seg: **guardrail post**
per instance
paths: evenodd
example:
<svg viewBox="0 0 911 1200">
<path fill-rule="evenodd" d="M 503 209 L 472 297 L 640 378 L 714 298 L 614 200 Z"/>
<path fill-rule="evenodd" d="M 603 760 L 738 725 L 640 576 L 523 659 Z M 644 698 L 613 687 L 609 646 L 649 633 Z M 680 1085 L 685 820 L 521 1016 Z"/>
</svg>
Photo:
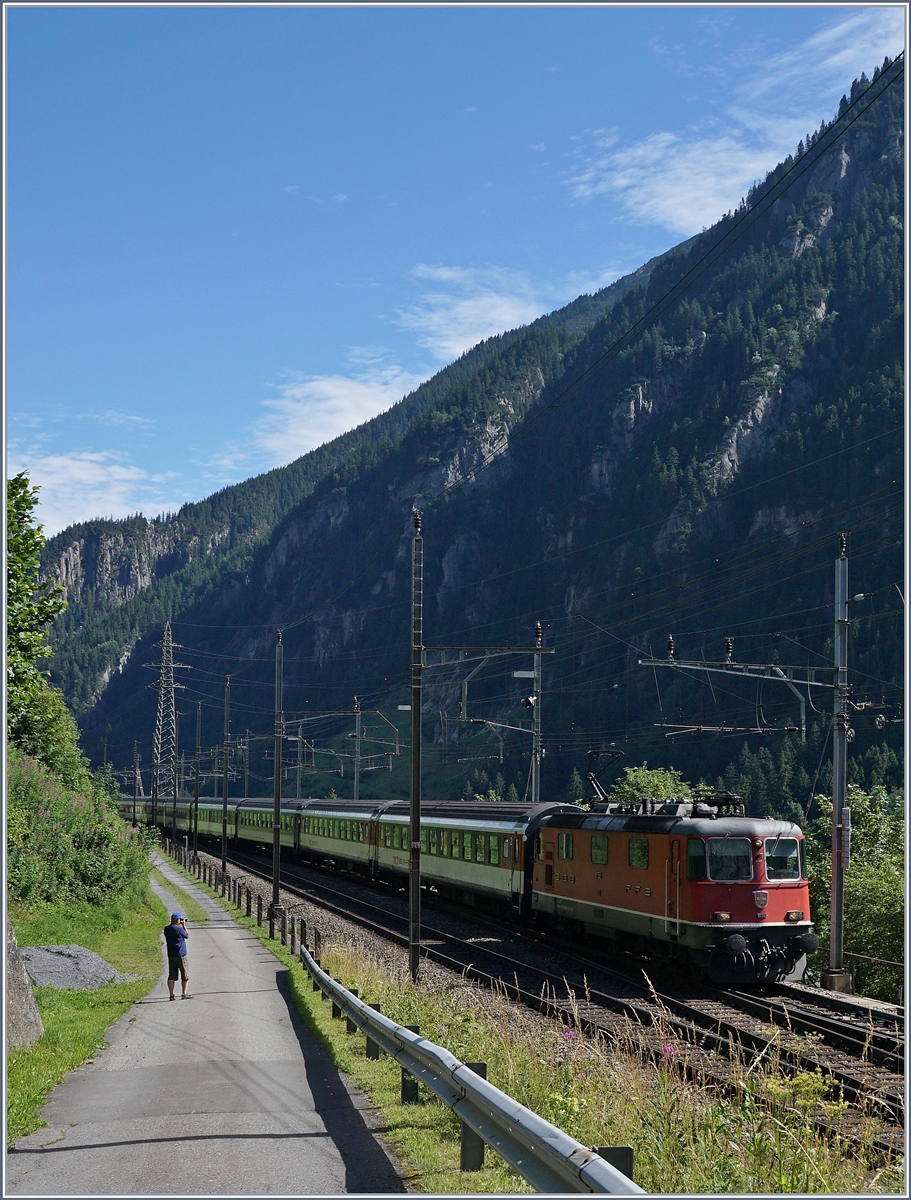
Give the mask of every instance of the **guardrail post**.
<svg viewBox="0 0 911 1200">
<path fill-rule="evenodd" d="M 349 1035 L 357 1032 L 357 1026 L 351 1018 L 347 1016 L 346 1021 L 346 1031 Z M 348 989 L 353 996 L 357 997 L 359 993 L 357 988 L 351 987 L 353 988 Z"/>
<path fill-rule="evenodd" d="M 465 1172 L 482 1170 L 484 1164 L 485 1144 L 483 1138 L 474 1131 L 463 1121 L 461 1125 L 460 1170 Z M 487 1079 L 487 1063 L 466 1063 L 465 1065 L 483 1079 Z"/>
<path fill-rule="evenodd" d="M 416 1104 L 419 1102 L 418 1090 L 418 1083 L 417 1079 L 408 1073 L 404 1067 L 401 1069 L 401 1104 Z M 419 1026 L 404 1026 L 413 1033 L 419 1033 Z"/>
<path fill-rule="evenodd" d="M 379 1060 L 380 1056 L 380 1046 L 372 1039 L 368 1035 L 366 1039 L 366 1058 L 369 1060 Z M 372 1003 L 368 1006 L 377 1012 L 381 1012 L 381 1005 L 378 1003 Z"/>
<path fill-rule="evenodd" d="M 314 974 L 312 978 L 312 990 L 315 992 L 320 990 L 320 986 Z M 314 958 L 317 967 L 319 967 L 320 963 L 318 959 Z"/>
<path fill-rule="evenodd" d="M 340 1006 L 333 997 L 332 1002 L 332 1010 L 331 1014 L 333 1019 L 340 1019 L 342 1015 L 342 1011 Z M 341 980 L 336 979 L 333 977 L 336 983 L 341 983 Z"/>
<path fill-rule="evenodd" d="M 246 888 L 246 916 L 251 918 L 252 899 L 252 895 L 249 883 Z"/>
<path fill-rule="evenodd" d="M 321 933 L 319 929 L 315 927 L 314 932 L 314 938 L 313 957 L 319 964 L 321 957 Z"/>
<path fill-rule="evenodd" d="M 261 894 L 257 894 L 257 922 L 258 926 L 262 927 L 262 898 Z"/>
<path fill-rule="evenodd" d="M 270 902 L 268 910 L 269 936 L 270 940 L 274 940 L 275 932 L 275 909 L 272 903 Z"/>
<path fill-rule="evenodd" d="M 305 919 L 300 918 L 299 925 L 299 943 L 301 948 L 306 947 L 307 943 L 307 923 Z"/>
<path fill-rule="evenodd" d="M 621 1146 L 617 1147 L 599 1147 L 595 1149 L 598 1155 L 632 1181 L 634 1166 L 634 1151 L 632 1146 Z"/>
<path fill-rule="evenodd" d="M 228 879 L 229 879 L 227 872 L 223 872 L 221 880 L 221 889 L 220 889 L 222 897 L 226 895 Z"/>
<path fill-rule="evenodd" d="M 285 909 L 281 907 L 280 914 L 281 942 L 283 946 L 287 946 L 287 936 L 288 932 L 287 923 L 287 913 Z"/>
</svg>

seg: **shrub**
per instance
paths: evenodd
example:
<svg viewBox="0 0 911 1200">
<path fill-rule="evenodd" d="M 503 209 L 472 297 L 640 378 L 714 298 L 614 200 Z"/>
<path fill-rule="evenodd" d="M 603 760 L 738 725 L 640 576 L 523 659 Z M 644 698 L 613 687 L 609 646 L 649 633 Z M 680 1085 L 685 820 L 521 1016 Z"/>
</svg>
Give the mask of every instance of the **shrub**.
<svg viewBox="0 0 911 1200">
<path fill-rule="evenodd" d="M 11 896 L 26 903 L 52 903 L 71 900 L 101 903 L 130 886 L 147 865 L 149 845 L 146 834 L 130 827 L 113 811 L 109 800 L 100 794 L 86 794 L 73 790 L 36 760 L 10 746 L 8 777 L 8 838 L 7 877 Z"/>
</svg>

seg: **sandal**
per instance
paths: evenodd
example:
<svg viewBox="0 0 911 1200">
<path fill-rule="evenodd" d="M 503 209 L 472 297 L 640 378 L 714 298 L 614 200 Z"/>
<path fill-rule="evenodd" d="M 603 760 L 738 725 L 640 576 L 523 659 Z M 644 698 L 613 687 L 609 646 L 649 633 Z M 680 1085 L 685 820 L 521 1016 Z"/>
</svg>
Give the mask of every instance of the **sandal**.
<svg viewBox="0 0 911 1200">
<path fill-rule="evenodd" d="M 193 998 L 191 994 L 187 993 L 181 996 L 182 1001 L 183 1000 L 188 1000 Z"/>
<path fill-rule="evenodd" d="M 170 995 L 169 998 L 170 1001 L 173 1001 L 177 998 L 173 995 Z"/>
</svg>

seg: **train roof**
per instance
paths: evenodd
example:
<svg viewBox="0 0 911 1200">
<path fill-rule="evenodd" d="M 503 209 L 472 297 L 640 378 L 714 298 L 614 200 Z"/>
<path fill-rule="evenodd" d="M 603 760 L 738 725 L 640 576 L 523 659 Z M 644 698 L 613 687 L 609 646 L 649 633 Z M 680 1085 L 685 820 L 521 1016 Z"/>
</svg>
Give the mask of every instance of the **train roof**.
<svg viewBox="0 0 911 1200">
<path fill-rule="evenodd" d="M 514 828 L 538 824 L 543 818 L 563 815 L 567 817 L 591 815 L 574 805 L 550 802 L 537 803 L 523 802 L 474 802 L 425 800 L 421 806 L 421 822 L 483 823 Z M 282 799 L 282 811 L 350 819 L 384 819 L 408 821 L 410 815 L 410 801 L 397 799 L 355 800 L 346 798 L 308 798 L 299 800 Z M 233 811 L 237 808 L 253 811 L 273 812 L 274 800 L 270 798 L 229 798 L 228 807 Z M 221 809 L 223 801 L 209 798 L 199 803 Z"/>
<path fill-rule="evenodd" d="M 557 803 L 548 803 L 453 801 L 426 801 L 421 804 L 421 819 L 435 821 L 508 823 L 514 825 L 525 825 L 538 822 L 546 816 L 585 814 L 577 806 Z M 409 801 L 395 801 L 384 808 L 382 816 L 407 818 L 410 814 Z"/>
<path fill-rule="evenodd" d="M 671 801 L 646 805 L 604 805 L 590 811 L 581 811 L 576 814 L 547 816 L 542 824 L 562 828 L 582 828 L 606 832 L 677 833 L 695 836 L 800 836 L 802 832 L 799 826 L 790 821 L 766 816 L 747 816 L 740 812 L 732 812 L 724 805 L 716 807 L 709 804 Z"/>
</svg>

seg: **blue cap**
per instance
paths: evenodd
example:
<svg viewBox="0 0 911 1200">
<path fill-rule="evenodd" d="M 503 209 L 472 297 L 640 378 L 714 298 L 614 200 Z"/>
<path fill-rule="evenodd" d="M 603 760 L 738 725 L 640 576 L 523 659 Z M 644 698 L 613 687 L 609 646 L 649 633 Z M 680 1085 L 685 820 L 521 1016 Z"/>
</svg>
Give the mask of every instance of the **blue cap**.
<svg viewBox="0 0 911 1200">
<path fill-rule="evenodd" d="M 171 914 L 171 919 L 172 921 L 185 919 L 182 913 L 176 912 Z"/>
</svg>

